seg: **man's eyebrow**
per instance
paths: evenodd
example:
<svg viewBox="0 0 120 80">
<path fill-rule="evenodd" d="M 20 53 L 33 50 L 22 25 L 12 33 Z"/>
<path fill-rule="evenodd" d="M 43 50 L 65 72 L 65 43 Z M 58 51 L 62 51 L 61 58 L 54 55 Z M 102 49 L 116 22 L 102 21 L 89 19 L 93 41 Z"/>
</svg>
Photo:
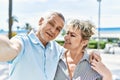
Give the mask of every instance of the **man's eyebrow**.
<svg viewBox="0 0 120 80">
<path fill-rule="evenodd" d="M 64 27 L 61 26 L 57 26 L 62 29 Z"/>
<path fill-rule="evenodd" d="M 54 19 L 49 21 L 52 21 L 50 22 L 56 23 Z"/>
</svg>

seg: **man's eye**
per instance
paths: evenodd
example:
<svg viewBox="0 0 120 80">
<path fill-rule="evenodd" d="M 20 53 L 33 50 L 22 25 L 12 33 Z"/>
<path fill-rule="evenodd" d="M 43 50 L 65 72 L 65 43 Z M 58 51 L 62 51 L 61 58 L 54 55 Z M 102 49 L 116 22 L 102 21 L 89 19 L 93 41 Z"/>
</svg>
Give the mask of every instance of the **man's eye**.
<svg viewBox="0 0 120 80">
<path fill-rule="evenodd" d="M 57 28 L 58 31 L 60 32 L 62 29 L 61 28 Z"/>
<path fill-rule="evenodd" d="M 48 23 L 52 26 L 53 26 L 55 25 L 51 22 Z"/>
</svg>

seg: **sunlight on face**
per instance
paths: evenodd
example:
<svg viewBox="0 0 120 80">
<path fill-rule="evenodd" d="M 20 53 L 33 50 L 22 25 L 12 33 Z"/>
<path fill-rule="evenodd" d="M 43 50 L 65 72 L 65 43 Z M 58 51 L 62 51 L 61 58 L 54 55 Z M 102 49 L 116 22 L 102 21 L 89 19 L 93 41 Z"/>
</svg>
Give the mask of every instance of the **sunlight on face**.
<svg viewBox="0 0 120 80">
<path fill-rule="evenodd" d="M 64 38 L 65 40 L 64 47 L 68 49 L 77 49 L 81 47 L 82 43 L 82 38 L 80 34 L 81 34 L 81 31 L 73 28 L 71 26 L 69 29 L 68 27 L 67 33 Z"/>
<path fill-rule="evenodd" d="M 46 43 L 56 38 L 62 29 L 64 24 L 64 20 L 62 18 L 55 14 L 54 14 L 49 17 L 41 18 L 39 22 L 40 28 L 39 26 L 39 30 L 40 34 L 39 33 L 40 37 L 40 41 L 41 40 Z"/>
</svg>

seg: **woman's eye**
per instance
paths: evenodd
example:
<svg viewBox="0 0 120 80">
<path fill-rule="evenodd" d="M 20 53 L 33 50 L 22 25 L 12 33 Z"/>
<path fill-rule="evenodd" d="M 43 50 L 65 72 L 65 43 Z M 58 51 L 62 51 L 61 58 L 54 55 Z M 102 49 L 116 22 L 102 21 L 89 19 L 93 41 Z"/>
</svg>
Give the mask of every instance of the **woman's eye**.
<svg viewBox="0 0 120 80">
<path fill-rule="evenodd" d="M 76 36 L 71 34 L 71 37 L 75 37 Z"/>
<path fill-rule="evenodd" d="M 60 33 L 61 29 L 61 28 L 57 28 L 57 29 Z"/>
<path fill-rule="evenodd" d="M 70 34 L 68 33 L 67 31 L 66 35 Z"/>
</svg>

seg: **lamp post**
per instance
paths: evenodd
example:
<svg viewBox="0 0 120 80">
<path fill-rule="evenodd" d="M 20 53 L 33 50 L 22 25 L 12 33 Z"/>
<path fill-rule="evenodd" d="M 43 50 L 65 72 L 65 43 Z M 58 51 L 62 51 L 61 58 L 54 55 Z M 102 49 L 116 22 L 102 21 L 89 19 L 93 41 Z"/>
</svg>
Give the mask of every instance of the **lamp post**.
<svg viewBox="0 0 120 80">
<path fill-rule="evenodd" d="M 98 43 L 97 48 L 100 49 L 100 45 L 99 40 L 100 42 L 100 24 L 101 12 L 101 0 L 97 0 L 98 4 Z"/>
</svg>

